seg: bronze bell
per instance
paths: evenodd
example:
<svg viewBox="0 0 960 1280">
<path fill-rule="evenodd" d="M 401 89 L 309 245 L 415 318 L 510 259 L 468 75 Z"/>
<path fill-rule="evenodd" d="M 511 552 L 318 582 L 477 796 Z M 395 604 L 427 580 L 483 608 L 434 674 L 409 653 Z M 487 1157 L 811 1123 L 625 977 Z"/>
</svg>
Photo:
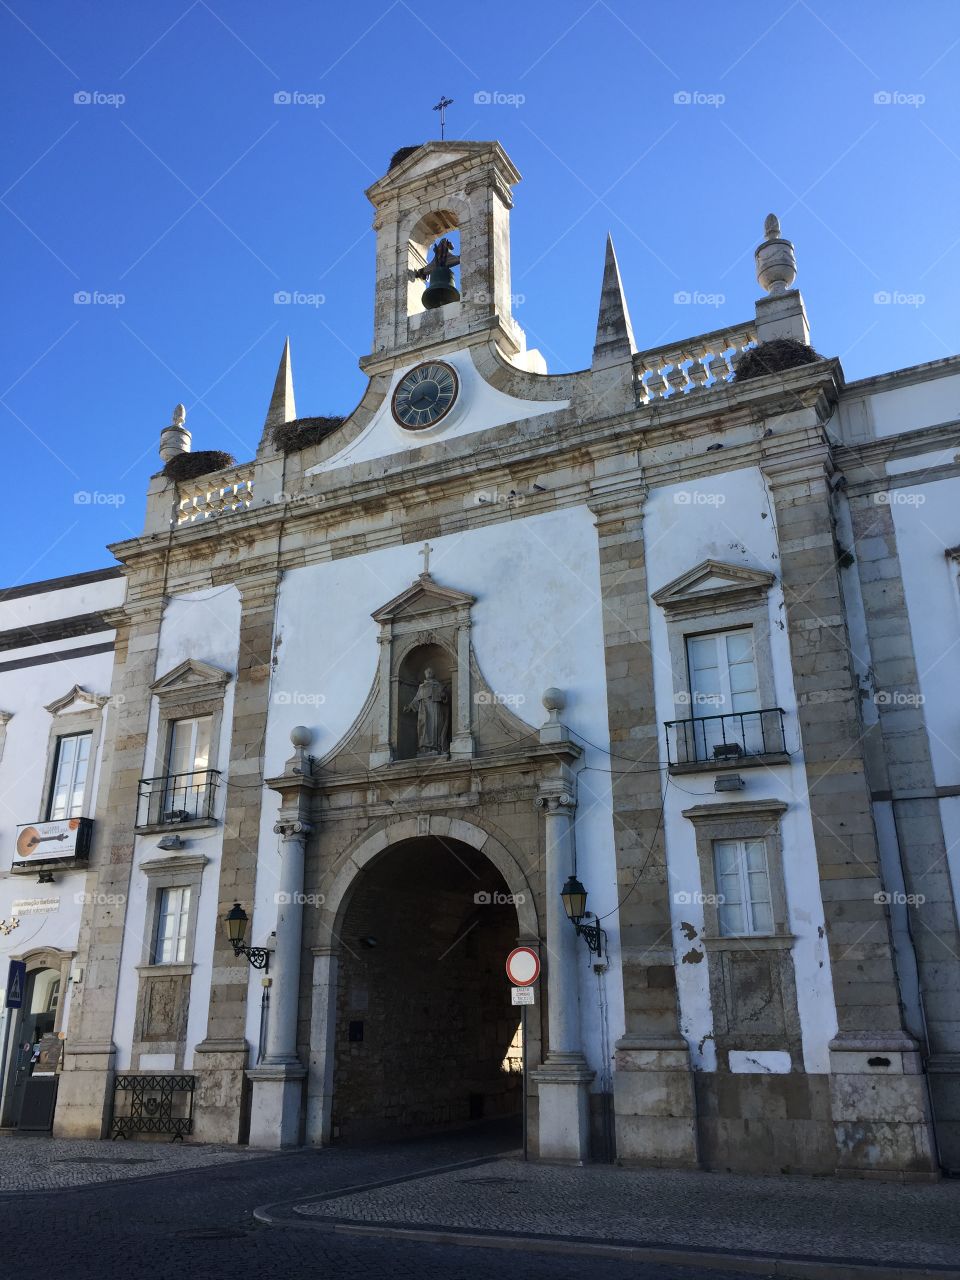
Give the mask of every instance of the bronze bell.
<svg viewBox="0 0 960 1280">
<path fill-rule="evenodd" d="M 459 301 L 461 296 L 456 286 L 452 268 L 448 266 L 434 265 L 430 272 L 427 284 L 421 299 L 424 308 L 433 309 L 450 303 Z"/>
</svg>

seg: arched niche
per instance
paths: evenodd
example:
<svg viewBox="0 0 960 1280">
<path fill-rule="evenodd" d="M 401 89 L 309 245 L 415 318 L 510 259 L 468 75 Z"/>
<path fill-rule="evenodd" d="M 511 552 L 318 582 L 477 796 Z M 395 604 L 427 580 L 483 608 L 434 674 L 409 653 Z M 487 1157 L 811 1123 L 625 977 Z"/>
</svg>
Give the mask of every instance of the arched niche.
<svg viewBox="0 0 960 1280">
<path fill-rule="evenodd" d="M 418 714 L 416 710 L 408 710 L 428 672 L 443 688 L 445 695 L 443 706 L 444 729 L 442 735 L 442 751 L 448 753 L 451 735 L 450 729 L 453 711 L 456 706 L 458 673 L 454 655 L 443 645 L 433 642 L 412 645 L 400 659 L 397 671 L 397 718 L 395 736 L 397 759 L 414 759 L 420 754 L 418 734 Z"/>
</svg>

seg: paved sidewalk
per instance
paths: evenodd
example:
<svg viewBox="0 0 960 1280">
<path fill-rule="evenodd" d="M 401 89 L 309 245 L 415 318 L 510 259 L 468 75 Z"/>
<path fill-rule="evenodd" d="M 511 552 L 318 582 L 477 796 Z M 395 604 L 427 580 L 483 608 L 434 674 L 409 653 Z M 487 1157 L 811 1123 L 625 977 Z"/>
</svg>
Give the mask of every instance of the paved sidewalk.
<svg viewBox="0 0 960 1280">
<path fill-rule="evenodd" d="M 109 1182 L 127 1178 L 186 1171 L 209 1165 L 233 1164 L 261 1157 L 266 1153 L 231 1146 L 206 1145 L 177 1142 L 111 1141 L 52 1138 L 48 1136 L 0 1135 L 0 1193 L 49 1190 Z"/>
<path fill-rule="evenodd" d="M 822 1260 L 837 1264 L 837 1275 L 851 1274 L 843 1265 L 859 1263 L 906 1268 L 960 1268 L 960 1182 L 914 1184 L 793 1177 L 766 1177 L 655 1170 L 630 1170 L 609 1166 L 567 1167 L 530 1163 L 506 1157 L 474 1168 L 454 1170 L 368 1190 L 300 1203 L 295 1212 L 306 1220 L 395 1228 L 440 1229 L 460 1235 L 492 1233 L 526 1239 L 533 1245 L 545 1237 L 609 1244 L 678 1246 L 686 1250 Z"/>
</svg>

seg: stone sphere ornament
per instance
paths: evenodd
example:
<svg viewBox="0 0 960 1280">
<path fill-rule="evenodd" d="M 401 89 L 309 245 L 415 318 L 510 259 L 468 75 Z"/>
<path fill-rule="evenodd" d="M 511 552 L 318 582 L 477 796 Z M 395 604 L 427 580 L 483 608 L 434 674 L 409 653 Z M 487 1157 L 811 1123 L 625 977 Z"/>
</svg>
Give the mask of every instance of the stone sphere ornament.
<svg viewBox="0 0 960 1280">
<path fill-rule="evenodd" d="M 302 749 L 306 748 L 311 744 L 313 735 L 311 730 L 307 727 L 302 725 L 298 725 L 293 728 L 290 733 L 290 741 L 295 748 Z"/>
<path fill-rule="evenodd" d="M 555 687 L 549 687 L 542 695 L 542 703 L 545 709 L 555 718 L 556 714 L 564 709 L 566 705 L 566 697 L 564 691 Z"/>
</svg>

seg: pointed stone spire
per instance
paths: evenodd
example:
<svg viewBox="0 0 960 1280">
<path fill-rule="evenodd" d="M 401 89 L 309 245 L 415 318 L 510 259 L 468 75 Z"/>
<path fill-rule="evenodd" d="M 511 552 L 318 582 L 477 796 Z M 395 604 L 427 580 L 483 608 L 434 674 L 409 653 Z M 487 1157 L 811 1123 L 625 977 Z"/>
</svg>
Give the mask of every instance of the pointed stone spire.
<svg viewBox="0 0 960 1280">
<path fill-rule="evenodd" d="M 263 436 L 268 439 L 274 427 L 296 419 L 297 415 L 295 402 L 290 351 L 290 342 L 288 336 L 284 346 L 270 403 L 264 425 Z"/>
<path fill-rule="evenodd" d="M 599 314 L 591 368 L 597 369 L 628 360 L 637 351 L 612 239 L 608 232 Z"/>
</svg>

